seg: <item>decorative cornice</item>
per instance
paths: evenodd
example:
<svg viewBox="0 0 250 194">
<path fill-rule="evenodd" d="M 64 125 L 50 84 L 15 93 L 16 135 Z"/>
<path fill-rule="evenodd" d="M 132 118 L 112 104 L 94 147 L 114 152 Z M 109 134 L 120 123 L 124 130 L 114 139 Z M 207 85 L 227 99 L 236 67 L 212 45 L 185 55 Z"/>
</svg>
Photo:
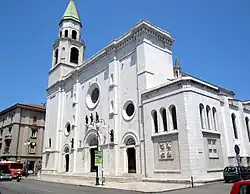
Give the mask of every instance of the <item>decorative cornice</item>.
<svg viewBox="0 0 250 194">
<path fill-rule="evenodd" d="M 29 127 L 38 129 L 43 128 L 44 130 L 45 126 L 40 125 L 28 124 L 23 123 L 13 122 L 13 123 L 0 127 L 0 130 L 10 127 L 12 127 L 14 125 L 28 126 Z"/>
<path fill-rule="evenodd" d="M 218 131 L 208 130 L 203 129 L 202 131 L 201 129 L 202 133 L 216 136 L 220 136 L 222 134 Z"/>
<path fill-rule="evenodd" d="M 52 89 L 58 87 L 58 88 L 64 84 L 62 81 L 63 80 L 58 80 L 58 81 L 51 85 L 46 89 L 47 92 Z"/>
<path fill-rule="evenodd" d="M 250 114 L 250 109 L 244 108 L 243 107 L 243 111 L 246 113 Z"/>
<path fill-rule="evenodd" d="M 233 96 L 236 94 L 232 91 L 230 91 L 224 88 L 220 87 L 217 86 L 206 81 L 196 77 L 188 74 L 184 72 L 181 72 L 182 76 L 185 77 L 190 77 L 200 81 L 201 82 L 208 84 L 217 88 L 218 88 L 220 93 L 218 94 L 221 95 L 225 95 L 226 93 L 226 96 L 231 95 L 229 96 Z"/>
<path fill-rule="evenodd" d="M 65 66 L 73 68 L 73 69 L 77 67 L 75 66 L 70 64 L 59 62 L 61 63 L 59 63 L 50 69 L 52 70 L 49 71 L 49 75 L 55 71 L 55 70 L 61 66 Z"/>
<path fill-rule="evenodd" d="M 27 126 L 32 128 L 41 129 L 39 128 L 43 129 L 46 127 L 44 126 L 39 125 L 29 124 L 22 123 L 19 125 L 23 126 Z"/>
<path fill-rule="evenodd" d="M 18 155 L 10 153 L 8 154 L 4 154 L 0 155 L 0 158 L 5 157 L 10 157 L 8 158 L 13 157 L 28 158 L 41 158 L 42 160 L 42 155 L 38 154 L 40 155 L 37 154 L 33 155 L 35 154 L 29 155 Z"/>
<path fill-rule="evenodd" d="M 41 153 L 43 154 L 56 153 L 61 153 L 61 151 L 56 150 L 52 150 L 48 152 L 44 151 Z"/>
<path fill-rule="evenodd" d="M 84 46 L 82 47 L 86 48 L 84 40 L 79 41 L 71 38 L 69 37 L 61 37 L 56 40 L 55 41 L 53 45 L 53 49 L 55 49 L 59 46 L 59 42 L 62 41 L 68 41 L 72 43 L 74 45 L 79 47 Z"/>
<path fill-rule="evenodd" d="M 238 106 L 233 104 L 229 104 L 229 108 L 236 110 L 240 109 L 239 108 Z"/>
<path fill-rule="evenodd" d="M 179 131 L 178 130 L 174 130 L 169 132 L 164 132 L 153 134 L 151 137 L 151 139 L 155 139 L 165 136 L 178 136 L 179 135 Z"/>
<path fill-rule="evenodd" d="M 211 89 L 211 91 L 217 92 L 219 91 L 217 87 L 214 86 L 201 81 L 193 78 L 191 77 L 183 77 L 179 79 L 177 79 L 169 83 L 163 84 L 159 86 L 146 90 L 142 92 L 142 97 L 144 97 L 146 95 L 150 95 L 151 93 L 155 93 L 155 90 L 159 90 L 161 89 L 170 87 L 176 85 L 180 84 L 183 85 L 188 83 L 189 82 L 195 84 L 196 84 L 207 87 L 207 88 Z"/>
</svg>

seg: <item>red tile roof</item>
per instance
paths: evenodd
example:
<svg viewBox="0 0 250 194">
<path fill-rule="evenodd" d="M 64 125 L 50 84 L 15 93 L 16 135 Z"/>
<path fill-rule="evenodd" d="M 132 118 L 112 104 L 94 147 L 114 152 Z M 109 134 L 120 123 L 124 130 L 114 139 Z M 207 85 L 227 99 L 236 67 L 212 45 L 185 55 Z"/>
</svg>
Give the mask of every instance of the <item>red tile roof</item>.
<svg viewBox="0 0 250 194">
<path fill-rule="evenodd" d="M 46 109 L 46 106 L 39 105 L 33 104 L 22 104 L 18 103 L 14 105 L 7 108 L 7 109 L 0 111 L 0 115 L 2 115 L 14 109 L 19 107 L 22 108 L 27 109 L 31 109 L 39 111 L 44 111 L 45 113 Z"/>
<path fill-rule="evenodd" d="M 44 110 L 47 108 L 45 106 L 33 104 L 22 104 L 20 105 L 27 106 L 33 108 L 45 109 Z"/>
</svg>

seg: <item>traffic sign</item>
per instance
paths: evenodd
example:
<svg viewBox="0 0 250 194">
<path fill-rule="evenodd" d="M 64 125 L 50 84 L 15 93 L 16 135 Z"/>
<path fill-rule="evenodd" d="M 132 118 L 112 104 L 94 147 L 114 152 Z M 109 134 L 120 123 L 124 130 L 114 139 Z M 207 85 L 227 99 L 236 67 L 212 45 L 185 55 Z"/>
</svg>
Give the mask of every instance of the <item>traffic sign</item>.
<svg viewBox="0 0 250 194">
<path fill-rule="evenodd" d="M 102 153 L 104 152 L 95 150 L 95 166 L 102 165 L 103 154 Z"/>
<path fill-rule="evenodd" d="M 237 156 L 238 155 L 240 154 L 240 149 L 238 145 L 236 145 L 234 146 L 234 150 Z"/>
</svg>

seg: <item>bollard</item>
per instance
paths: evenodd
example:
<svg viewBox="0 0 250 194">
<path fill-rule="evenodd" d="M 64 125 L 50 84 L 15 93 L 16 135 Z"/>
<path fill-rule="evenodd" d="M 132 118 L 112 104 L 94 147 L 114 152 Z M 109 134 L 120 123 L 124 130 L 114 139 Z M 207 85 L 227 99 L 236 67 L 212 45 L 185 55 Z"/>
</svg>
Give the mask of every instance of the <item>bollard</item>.
<svg viewBox="0 0 250 194">
<path fill-rule="evenodd" d="M 194 187 L 194 183 L 193 176 L 191 176 L 191 183 L 192 189 Z"/>
<path fill-rule="evenodd" d="M 39 170 L 37 174 L 38 178 L 42 177 L 41 176 L 41 171 Z"/>
</svg>

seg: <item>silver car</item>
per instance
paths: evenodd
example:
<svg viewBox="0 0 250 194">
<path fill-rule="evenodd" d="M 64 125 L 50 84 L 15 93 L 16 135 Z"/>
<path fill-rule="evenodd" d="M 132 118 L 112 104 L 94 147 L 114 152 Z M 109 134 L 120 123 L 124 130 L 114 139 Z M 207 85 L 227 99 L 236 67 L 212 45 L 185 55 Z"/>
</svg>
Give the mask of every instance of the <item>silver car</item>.
<svg viewBox="0 0 250 194">
<path fill-rule="evenodd" d="M 247 167 L 241 166 L 227 166 L 224 170 L 223 174 L 225 182 L 233 181 L 237 181 L 250 179 L 250 172 Z"/>
</svg>

